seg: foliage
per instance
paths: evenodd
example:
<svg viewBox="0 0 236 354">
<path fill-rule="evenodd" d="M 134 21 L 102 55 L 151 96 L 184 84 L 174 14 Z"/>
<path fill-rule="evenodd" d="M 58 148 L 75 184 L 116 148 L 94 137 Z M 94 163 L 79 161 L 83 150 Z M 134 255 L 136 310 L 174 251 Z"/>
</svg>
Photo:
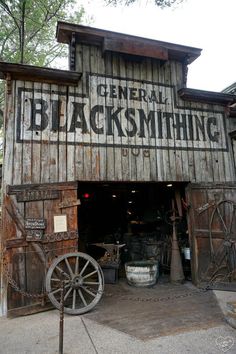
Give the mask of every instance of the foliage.
<svg viewBox="0 0 236 354">
<path fill-rule="evenodd" d="M 152 0 L 152 2 L 159 7 L 162 8 L 170 7 L 174 5 L 180 4 L 183 0 Z M 108 5 L 115 5 L 113 6 L 121 5 L 128 6 L 133 4 L 138 1 L 136 0 L 105 0 Z"/>
<path fill-rule="evenodd" d="M 0 0 L 0 60 L 9 62 L 29 64 L 40 66 L 50 66 L 56 58 L 63 58 L 67 57 L 67 48 L 61 44 L 56 42 L 55 35 L 56 24 L 58 20 L 66 21 L 74 23 L 80 23 L 85 16 L 85 12 L 83 8 L 77 4 L 76 0 L 10 0 Z M 4 82 L 0 82 L 0 128 L 2 125 L 4 94 Z"/>
<path fill-rule="evenodd" d="M 57 20 L 63 20 L 71 22 L 79 23 L 84 15 L 84 9 L 76 5 L 76 0 L 36 0 L 0 0 L 0 60 L 43 66 L 49 66 L 56 57 L 66 55 L 64 47 L 55 41 L 55 31 Z"/>
</svg>

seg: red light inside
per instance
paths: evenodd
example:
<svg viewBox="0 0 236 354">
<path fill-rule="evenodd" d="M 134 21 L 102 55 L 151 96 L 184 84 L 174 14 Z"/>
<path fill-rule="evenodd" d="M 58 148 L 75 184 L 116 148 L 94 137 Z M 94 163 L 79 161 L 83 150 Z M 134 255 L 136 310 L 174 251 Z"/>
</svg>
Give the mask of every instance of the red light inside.
<svg viewBox="0 0 236 354">
<path fill-rule="evenodd" d="M 89 199 L 90 198 L 90 194 L 88 193 L 86 193 L 83 195 L 84 199 Z"/>
</svg>

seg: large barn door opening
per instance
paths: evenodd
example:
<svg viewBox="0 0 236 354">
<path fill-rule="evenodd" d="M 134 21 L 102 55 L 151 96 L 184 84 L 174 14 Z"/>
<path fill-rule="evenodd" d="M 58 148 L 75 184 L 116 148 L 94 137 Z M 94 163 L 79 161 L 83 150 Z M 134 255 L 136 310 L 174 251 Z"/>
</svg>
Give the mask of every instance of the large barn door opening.
<svg viewBox="0 0 236 354">
<path fill-rule="evenodd" d="M 61 183 L 8 186 L 7 191 L 3 201 L 3 221 L 4 267 L 3 271 L 4 279 L 4 287 L 7 292 L 7 315 L 23 315 L 40 311 L 49 306 L 47 297 L 45 293 L 45 277 L 48 268 L 55 257 L 67 253 L 77 251 L 78 236 L 77 225 L 77 183 Z"/>
<path fill-rule="evenodd" d="M 190 184 L 187 188 L 187 199 L 189 208 L 188 219 L 192 252 L 192 275 L 194 283 L 199 285 L 207 283 L 211 288 L 218 289 L 236 289 L 236 195 L 236 186 L 228 184 L 211 184 L 207 185 L 203 184 Z"/>
</svg>

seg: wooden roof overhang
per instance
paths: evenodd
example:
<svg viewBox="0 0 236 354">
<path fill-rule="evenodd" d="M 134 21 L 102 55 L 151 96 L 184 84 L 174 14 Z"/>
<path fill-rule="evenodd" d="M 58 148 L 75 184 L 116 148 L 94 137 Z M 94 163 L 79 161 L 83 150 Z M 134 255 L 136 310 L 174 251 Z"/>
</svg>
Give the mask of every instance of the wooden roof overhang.
<svg viewBox="0 0 236 354">
<path fill-rule="evenodd" d="M 47 83 L 52 83 L 64 85 L 72 85 L 76 86 L 81 77 L 82 74 L 77 72 L 65 70 L 61 70 L 43 67 L 39 67 L 30 65 L 10 63 L 6 62 L 0 62 L 0 79 L 4 79 L 9 80 L 13 79 L 20 80 L 31 81 L 35 81 Z"/>
<path fill-rule="evenodd" d="M 154 58 L 165 61 L 172 59 L 190 64 L 201 55 L 201 49 L 150 39 L 135 36 L 126 34 L 109 31 L 91 27 L 58 21 L 56 35 L 58 42 L 63 43 L 70 44 L 75 40 L 76 43 L 81 43 L 101 46 L 104 52 L 111 51 L 129 55 Z"/>
<path fill-rule="evenodd" d="M 183 88 L 177 91 L 180 97 L 184 100 L 189 101 L 194 101 L 212 104 L 216 104 L 220 105 L 227 106 L 233 105 L 236 101 L 236 95 L 210 91 L 201 90 L 189 88 Z"/>
</svg>

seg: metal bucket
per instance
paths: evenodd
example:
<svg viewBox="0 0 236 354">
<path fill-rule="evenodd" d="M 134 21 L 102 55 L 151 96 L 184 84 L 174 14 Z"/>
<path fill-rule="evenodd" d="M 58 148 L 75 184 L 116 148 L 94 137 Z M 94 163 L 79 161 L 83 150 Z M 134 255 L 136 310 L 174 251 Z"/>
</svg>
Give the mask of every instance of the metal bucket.
<svg viewBox="0 0 236 354">
<path fill-rule="evenodd" d="M 127 262 L 125 265 L 126 276 L 128 284 L 133 286 L 140 287 L 147 287 L 155 285 L 159 274 L 159 270 L 158 263 L 157 261 L 146 260 L 148 261 L 142 260 L 144 261 L 137 261 Z"/>
<path fill-rule="evenodd" d="M 184 252 L 184 256 L 186 260 L 190 260 L 191 258 L 190 248 L 185 247 L 183 250 Z"/>
</svg>

